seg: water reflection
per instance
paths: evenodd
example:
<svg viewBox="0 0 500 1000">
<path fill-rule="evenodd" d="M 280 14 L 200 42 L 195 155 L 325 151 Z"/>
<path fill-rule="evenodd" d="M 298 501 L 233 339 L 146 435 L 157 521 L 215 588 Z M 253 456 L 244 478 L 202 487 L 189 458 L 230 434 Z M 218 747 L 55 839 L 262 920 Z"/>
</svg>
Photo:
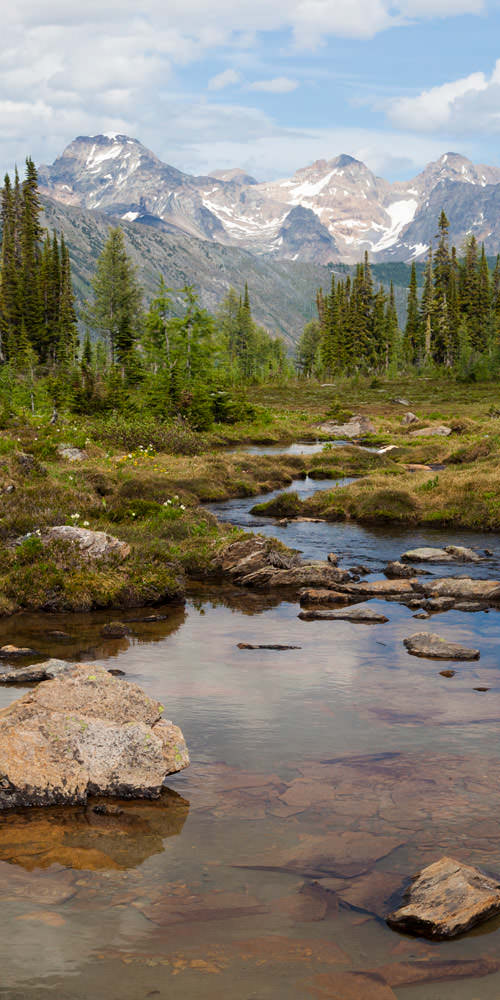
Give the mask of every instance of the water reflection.
<svg viewBox="0 0 500 1000">
<path fill-rule="evenodd" d="M 164 851 L 166 839 L 180 835 L 189 811 L 189 801 L 174 791 L 165 789 L 159 800 L 151 801 L 90 800 L 85 806 L 33 809 L 3 814 L 0 829 L 0 861 L 17 865 L 31 872 L 59 865 L 76 870 L 100 871 L 135 868 L 153 855 Z"/>
</svg>

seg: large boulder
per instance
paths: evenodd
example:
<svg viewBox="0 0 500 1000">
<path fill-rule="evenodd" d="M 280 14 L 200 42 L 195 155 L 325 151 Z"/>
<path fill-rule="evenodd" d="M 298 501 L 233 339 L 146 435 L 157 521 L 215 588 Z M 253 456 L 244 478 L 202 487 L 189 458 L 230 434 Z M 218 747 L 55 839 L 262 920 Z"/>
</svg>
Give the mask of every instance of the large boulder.
<svg viewBox="0 0 500 1000">
<path fill-rule="evenodd" d="M 17 807 L 83 803 L 91 795 L 101 794 L 123 798 L 155 798 L 160 795 L 165 777 L 188 766 L 189 758 L 182 732 L 171 722 L 162 719 L 162 706 L 135 685 L 116 678 L 102 667 L 93 664 L 75 667 L 69 672 L 34 689 L 0 713 L 0 810 Z"/>
<path fill-rule="evenodd" d="M 471 661 L 480 659 L 480 651 L 462 646 L 456 643 L 446 641 L 436 634 L 422 632 L 413 635 L 404 640 L 404 644 L 410 654 L 418 657 L 442 660 Z"/>
<path fill-rule="evenodd" d="M 473 867 L 465 865 L 451 858 L 444 857 L 416 875 L 405 895 L 403 905 L 387 918 L 387 923 L 395 929 L 420 936 L 439 940 L 453 938 L 500 912 L 500 883 Z"/>
<path fill-rule="evenodd" d="M 103 559 L 117 558 L 123 560 L 130 554 L 130 546 L 125 542 L 102 531 L 96 531 L 72 525 L 61 525 L 48 528 L 44 534 L 44 540 L 63 540 L 76 546 L 84 557 L 91 561 Z"/>
<path fill-rule="evenodd" d="M 316 587 L 332 589 L 338 584 L 346 582 L 351 579 L 350 574 L 326 561 L 314 561 L 305 563 L 297 553 L 276 547 L 270 540 L 259 537 L 253 537 L 232 544 L 224 551 L 221 564 L 222 571 L 237 585 L 260 589 Z"/>
<path fill-rule="evenodd" d="M 342 424 L 331 421 L 323 423 L 319 428 L 322 433 L 327 434 L 334 438 L 345 439 L 356 439 L 365 437 L 366 435 L 375 433 L 375 428 L 371 420 L 367 417 L 363 415 L 355 415 L 346 422 Z"/>
</svg>

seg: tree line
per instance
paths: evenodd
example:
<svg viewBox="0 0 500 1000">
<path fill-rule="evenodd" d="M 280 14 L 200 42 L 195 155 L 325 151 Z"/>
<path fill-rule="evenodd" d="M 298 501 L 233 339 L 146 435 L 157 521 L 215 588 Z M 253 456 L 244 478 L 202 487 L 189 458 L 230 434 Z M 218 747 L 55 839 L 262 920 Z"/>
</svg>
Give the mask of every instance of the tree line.
<svg viewBox="0 0 500 1000">
<path fill-rule="evenodd" d="M 404 329 L 400 329 L 392 282 L 388 293 L 382 286 L 375 288 L 368 256 L 356 268 L 354 276 L 338 278 L 333 274 L 329 295 L 319 291 L 317 297 L 318 319 L 307 324 L 297 348 L 297 367 L 303 375 L 323 377 L 341 374 L 393 372 L 404 369 L 417 371 L 430 368 L 451 371 L 470 377 L 481 376 L 500 364 L 500 254 L 492 271 L 489 266 L 484 246 L 479 247 L 474 235 L 468 236 L 460 253 L 449 245 L 449 222 L 443 210 L 438 221 L 437 246 L 429 248 L 424 274 L 423 288 L 419 289 L 416 265 L 412 263 L 407 302 L 407 319 Z"/>
<path fill-rule="evenodd" d="M 184 415 L 196 426 L 208 426 L 213 419 L 236 419 L 236 411 L 229 392 L 230 388 L 293 374 L 283 341 L 268 334 L 253 318 L 247 284 L 241 294 L 231 287 L 215 315 L 203 308 L 193 288 L 170 289 L 159 275 L 157 295 L 146 305 L 133 260 L 128 253 L 122 229 L 111 227 L 91 281 L 91 294 L 77 315 L 72 287 L 70 257 L 63 237 L 43 231 L 36 166 L 28 157 L 25 178 L 21 181 L 16 169 L 13 183 L 7 174 L 1 194 L 2 239 L 0 261 L 0 365 L 9 367 L 20 381 L 29 382 L 31 399 L 35 380 L 46 380 L 56 406 L 66 406 L 84 413 L 129 406 L 141 396 L 144 406 L 164 417 Z"/>
</svg>

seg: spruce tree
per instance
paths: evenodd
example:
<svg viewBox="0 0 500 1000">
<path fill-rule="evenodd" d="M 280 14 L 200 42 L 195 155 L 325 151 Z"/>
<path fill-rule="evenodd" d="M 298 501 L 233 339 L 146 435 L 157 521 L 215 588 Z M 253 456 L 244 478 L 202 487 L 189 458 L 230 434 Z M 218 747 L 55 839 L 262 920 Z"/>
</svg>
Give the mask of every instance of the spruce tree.
<svg viewBox="0 0 500 1000">
<path fill-rule="evenodd" d="M 142 295 L 142 291 L 137 280 L 135 267 L 127 253 L 123 231 L 117 227 L 110 229 L 107 241 L 97 262 L 95 275 L 92 282 L 93 300 L 87 307 L 86 314 L 88 322 L 97 333 L 101 335 L 109 347 L 112 366 L 117 363 L 125 368 L 140 330 Z"/>
<path fill-rule="evenodd" d="M 407 361 L 411 364 L 420 364 L 422 359 L 422 349 L 421 326 L 419 310 L 417 275 L 415 263 L 413 262 L 411 270 L 410 282 L 408 294 L 407 313 L 407 319 L 405 331 L 405 352 Z"/>
</svg>

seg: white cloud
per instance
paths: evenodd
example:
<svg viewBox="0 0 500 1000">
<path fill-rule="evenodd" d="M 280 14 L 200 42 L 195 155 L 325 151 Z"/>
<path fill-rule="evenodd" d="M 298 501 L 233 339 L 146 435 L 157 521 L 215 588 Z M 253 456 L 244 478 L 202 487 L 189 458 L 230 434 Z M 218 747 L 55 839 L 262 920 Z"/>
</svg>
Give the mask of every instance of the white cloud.
<svg viewBox="0 0 500 1000">
<path fill-rule="evenodd" d="M 157 149 L 159 136 L 168 135 L 167 159 L 180 158 L 193 144 L 180 145 L 168 125 L 172 106 L 180 108 L 177 124 L 185 109 L 182 93 L 171 103 L 168 94 L 175 84 L 175 71 L 216 53 L 218 57 L 248 47 L 258 52 L 259 32 L 287 31 L 299 48 L 317 45 L 331 35 L 365 39 L 406 20 L 481 11 L 482 0 L 390 0 L 262 0 L 176 0 L 92 0 L 80 4 L 59 0 L 21 0 L 3 5 L 0 62 L 0 162 L 4 169 L 30 152 L 40 162 L 52 159 L 75 135 L 117 130 L 138 136 Z M 295 82 L 280 76 L 265 81 L 265 70 L 257 70 L 262 77 L 252 89 L 285 94 Z M 209 85 L 213 92 L 236 81 L 237 70 L 229 68 L 212 78 Z M 213 126 L 233 129 L 231 110 Z M 214 131 L 210 140 L 234 142 L 232 130 L 222 135 Z M 256 109 L 246 109 L 254 125 L 258 117 Z M 204 122 L 207 127 L 214 113 L 206 108 Z M 265 123 L 263 134 L 275 128 L 274 123 Z"/>
<path fill-rule="evenodd" d="M 272 79 L 256 81 L 249 85 L 249 89 L 255 91 L 266 92 L 278 94 L 288 93 L 298 88 L 298 82 L 286 77 L 277 77 Z"/>
<path fill-rule="evenodd" d="M 388 113 L 390 122 L 397 127 L 430 133 L 439 131 L 457 135 L 500 131 L 500 59 L 489 78 L 482 72 L 473 73 L 467 77 L 435 87 L 414 97 L 401 97 L 391 103 Z"/>
<path fill-rule="evenodd" d="M 208 83 L 209 90 L 217 91 L 240 82 L 241 78 L 240 74 L 233 69 L 229 68 L 211 78 Z"/>
</svg>

